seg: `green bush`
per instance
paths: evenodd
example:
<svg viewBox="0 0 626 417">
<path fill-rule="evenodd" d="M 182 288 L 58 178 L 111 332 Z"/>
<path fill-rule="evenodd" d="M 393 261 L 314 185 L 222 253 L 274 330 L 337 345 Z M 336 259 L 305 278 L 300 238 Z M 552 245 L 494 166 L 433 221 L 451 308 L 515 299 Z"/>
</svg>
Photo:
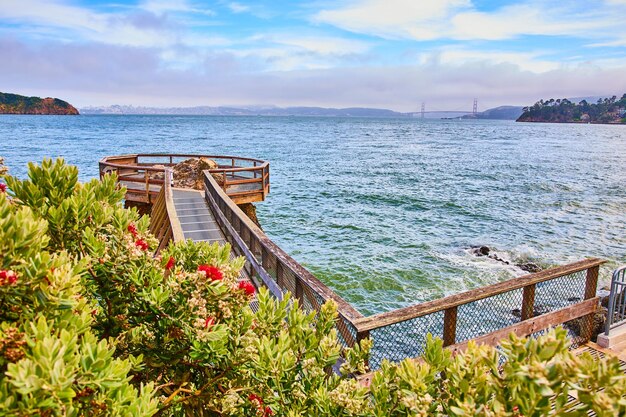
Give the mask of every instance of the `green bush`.
<svg viewBox="0 0 626 417">
<path fill-rule="evenodd" d="M 9 189 L 0 198 L 0 415 L 72 415 L 307 416 L 311 415 L 340 416 L 471 415 L 506 416 L 585 415 L 589 409 L 604 417 L 626 412 L 623 394 L 626 384 L 616 359 L 596 363 L 589 355 L 575 356 L 568 349 L 565 332 L 558 329 L 537 340 L 512 338 L 502 343 L 503 366 L 495 349 L 470 345 L 467 352 L 452 357 L 439 340 L 429 339 L 423 361 L 407 360 L 399 364 L 384 363 L 368 387 L 352 376 L 364 373 L 371 343 L 368 339 L 352 349 L 342 349 L 334 328 L 337 312 L 334 303 L 326 303 L 318 313 L 305 313 L 289 295 L 279 302 L 262 289 L 256 295 L 259 309 L 252 311 L 250 304 L 253 288 L 236 280 L 245 260 L 231 257 L 229 245 L 183 242 L 171 245 L 155 259 L 156 240 L 148 231 L 149 219 L 121 206 L 124 190 L 116 188 L 114 176 L 80 185 L 76 169 L 61 161 L 44 160 L 40 167 L 31 163 L 27 181 L 5 176 Z M 574 394 L 585 404 L 574 411 L 566 404 L 570 394 Z M 340 375 L 332 368 L 340 359 Z"/>
</svg>

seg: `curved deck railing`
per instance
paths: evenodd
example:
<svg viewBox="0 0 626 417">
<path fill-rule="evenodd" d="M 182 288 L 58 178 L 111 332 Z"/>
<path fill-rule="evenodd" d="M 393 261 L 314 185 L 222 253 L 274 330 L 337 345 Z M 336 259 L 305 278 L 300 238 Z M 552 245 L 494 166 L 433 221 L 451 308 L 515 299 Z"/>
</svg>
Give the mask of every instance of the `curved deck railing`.
<svg viewBox="0 0 626 417">
<path fill-rule="evenodd" d="M 106 157 L 100 160 L 99 165 L 100 177 L 114 171 L 118 176 L 119 181 L 127 187 L 127 201 L 149 204 L 154 204 L 163 184 L 165 168 L 173 167 L 178 163 L 190 158 L 207 158 L 217 162 L 218 168 L 209 170 L 226 194 L 238 204 L 263 201 L 270 190 L 270 179 L 269 162 L 257 159 L 233 156 L 215 155 L 180 154 L 164 154 L 153 153 L 149 154 L 132 154 Z"/>
<path fill-rule="evenodd" d="M 246 258 L 246 274 L 259 286 L 264 285 L 278 298 L 288 290 L 298 299 L 305 310 L 318 310 L 325 301 L 332 300 L 337 303 L 339 315 L 337 322 L 338 333 L 344 345 L 351 346 L 364 338 L 372 338 L 374 343 L 370 363 L 372 369 L 378 368 L 384 358 L 394 361 L 421 356 L 424 350 L 427 333 L 443 338 L 444 345 L 456 351 L 463 350 L 469 340 L 495 345 L 510 333 L 525 336 L 540 333 L 550 327 L 569 322 L 574 334 L 573 346 L 578 346 L 590 340 L 594 324 L 593 318 L 598 308 L 599 300 L 596 296 L 599 268 L 605 261 L 593 258 L 527 275 L 440 299 L 366 317 L 326 286 L 278 246 L 238 208 L 219 175 L 215 178 L 215 169 L 204 174 L 205 198 L 227 241 L 231 243 L 235 253 Z M 160 168 L 164 175 L 160 181 L 166 185 L 157 194 L 151 222 L 165 246 L 169 240 L 177 240 L 176 219 L 163 219 L 162 211 L 167 216 L 175 216 L 175 209 L 168 207 L 170 182 L 165 174 L 175 159 L 169 159 L 166 166 Z M 151 171 L 156 169 L 145 162 L 129 168 L 128 164 L 113 163 L 109 157 L 105 162 L 126 179 L 125 169 Z M 259 161 L 245 158 L 221 157 L 232 159 L 229 167 L 220 166 L 224 177 L 228 177 L 238 161 Z M 262 170 L 262 187 L 269 189 L 269 173 L 263 171 L 268 165 L 251 166 L 252 170 Z M 142 158 L 156 155 L 143 155 L 120 156 L 114 158 Z"/>
<path fill-rule="evenodd" d="M 159 240 L 159 246 L 156 252 L 158 253 L 165 248 L 170 241 L 178 242 L 184 240 L 184 236 L 182 228 L 175 209 L 171 184 L 172 180 L 172 171 L 169 167 L 164 169 L 164 183 L 152 207 L 150 222 L 150 231 Z"/>
</svg>

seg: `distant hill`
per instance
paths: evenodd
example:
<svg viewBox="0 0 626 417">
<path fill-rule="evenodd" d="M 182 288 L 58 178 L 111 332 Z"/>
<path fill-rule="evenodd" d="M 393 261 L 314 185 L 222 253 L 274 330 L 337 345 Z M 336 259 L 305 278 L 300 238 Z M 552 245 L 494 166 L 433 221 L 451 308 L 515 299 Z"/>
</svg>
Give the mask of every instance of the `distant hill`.
<svg viewBox="0 0 626 417">
<path fill-rule="evenodd" d="M 0 114 L 19 114 L 42 115 L 78 115 L 79 113 L 77 109 L 65 101 L 55 98 L 28 97 L 15 94 L 5 93 L 0 93 Z"/>
<path fill-rule="evenodd" d="M 147 115 L 207 115 L 230 116 L 299 116 L 322 117 L 410 117 L 405 113 L 401 113 L 386 109 L 364 108 L 332 108 L 310 107 L 290 107 L 286 108 L 272 107 L 228 107 L 222 106 L 218 107 L 200 106 L 196 107 L 170 108 L 138 107 L 132 106 L 113 105 L 104 107 L 86 107 L 81 109 L 81 114 L 115 114 L 136 115 L 140 114 Z"/>
<path fill-rule="evenodd" d="M 590 103 L 585 100 L 581 101 L 577 104 L 567 99 L 557 99 L 541 100 L 529 107 L 524 107 L 524 113 L 516 120 L 519 122 L 538 122 L 561 123 L 593 123 L 616 124 L 626 124 L 626 95 L 625 93 L 619 101 L 616 95 L 610 98 L 598 99 L 596 103 Z"/>
<path fill-rule="evenodd" d="M 518 119 L 523 112 L 523 108 L 520 106 L 501 106 L 489 109 L 479 113 L 475 115 L 466 115 L 461 118 L 468 119 L 483 119 L 506 120 L 514 120 Z"/>
</svg>

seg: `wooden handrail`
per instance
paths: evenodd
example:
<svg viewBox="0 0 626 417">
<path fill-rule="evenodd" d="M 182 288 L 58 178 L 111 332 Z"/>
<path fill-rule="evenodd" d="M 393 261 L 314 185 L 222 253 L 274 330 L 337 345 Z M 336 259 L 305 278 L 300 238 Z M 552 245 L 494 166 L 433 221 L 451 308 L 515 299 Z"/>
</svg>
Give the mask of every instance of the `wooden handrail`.
<svg viewBox="0 0 626 417">
<path fill-rule="evenodd" d="M 599 266 L 607 261 L 595 258 L 591 258 L 563 266 L 548 269 L 537 273 L 531 274 L 483 287 L 435 300 L 363 318 L 353 322 L 359 332 L 363 332 L 398 323 L 445 310 L 465 304 L 536 284 L 574 273 L 584 271 Z"/>
<path fill-rule="evenodd" d="M 255 224 L 241 210 L 228 196 L 213 177 L 205 173 L 205 183 L 212 187 L 228 207 L 229 210 L 236 216 L 238 221 L 245 225 L 267 251 L 271 253 L 293 272 L 296 277 L 301 280 L 319 294 L 326 300 L 331 299 L 337 303 L 340 314 L 351 321 L 364 316 L 354 308 L 354 307 L 335 293 L 292 258 L 278 246 Z"/>
<path fill-rule="evenodd" d="M 166 169 L 165 174 L 165 178 L 164 187 L 166 207 L 170 223 L 172 230 L 172 238 L 174 242 L 185 241 L 183 230 L 177 215 L 176 209 L 174 204 L 173 195 L 171 184 L 172 180 L 172 169 Z"/>
<path fill-rule="evenodd" d="M 129 194 L 139 196 L 140 200 L 149 204 L 153 202 L 153 197 L 159 193 L 150 187 L 151 184 L 160 185 L 163 180 L 154 178 L 154 174 L 161 173 L 165 174 L 165 170 L 175 165 L 174 158 L 207 158 L 228 163 L 211 170 L 212 174 L 223 175 L 222 187 L 230 197 L 236 199 L 240 202 L 246 202 L 264 200 L 266 195 L 269 191 L 269 162 L 253 158 L 219 155 L 175 154 L 165 154 L 156 153 L 152 154 L 130 154 L 104 157 L 99 161 L 100 177 L 109 169 L 118 173 L 119 180 L 130 183 L 145 184 L 145 189 L 141 190 L 135 188 L 129 189 Z M 260 184 L 253 189 L 240 191 L 235 189 L 228 190 L 229 188 L 243 184 Z M 166 160 L 145 162 L 139 158 L 159 158 Z M 242 178 L 241 174 L 246 172 L 254 178 Z M 251 164 L 248 166 L 237 166 L 236 163 Z"/>
</svg>

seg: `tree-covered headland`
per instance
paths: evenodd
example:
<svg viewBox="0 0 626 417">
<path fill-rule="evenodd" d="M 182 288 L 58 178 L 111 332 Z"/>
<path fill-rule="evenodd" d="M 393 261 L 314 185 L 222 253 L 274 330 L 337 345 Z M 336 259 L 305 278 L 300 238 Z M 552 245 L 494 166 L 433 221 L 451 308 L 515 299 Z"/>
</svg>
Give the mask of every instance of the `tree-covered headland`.
<svg viewBox="0 0 626 417">
<path fill-rule="evenodd" d="M 626 93 L 618 100 L 616 95 L 609 98 L 600 99 L 595 103 L 588 103 L 585 99 L 576 104 L 567 99 L 558 99 L 540 100 L 532 106 L 523 108 L 523 114 L 516 120 L 519 122 L 542 122 L 565 123 L 592 123 L 615 124 L 626 124 Z"/>
<path fill-rule="evenodd" d="M 421 360 L 406 360 L 396 365 L 385 361 L 367 385 L 356 378 L 367 371 L 366 360 L 372 343 L 367 339 L 351 349 L 343 348 L 334 329 L 337 306 L 327 302 L 318 313 L 305 313 L 289 294 L 280 302 L 263 289 L 257 291 L 258 307 L 255 312 L 249 307 L 256 288 L 236 280 L 244 258 L 231 259 L 229 245 L 186 242 L 176 243 L 154 257 L 158 241 L 148 232 L 149 218 L 122 207 L 125 190 L 117 188 L 114 176 L 79 184 L 77 169 L 59 160 L 29 165 L 28 179 L 11 177 L 3 170 L 0 157 L 0 286 L 0 416 L 248 416 L 252 417 L 291 416 L 582 416 L 591 411 L 600 416 L 626 415 L 626 379 L 616 358 L 595 360 L 588 354 L 577 356 L 569 350 L 565 329 L 556 329 L 536 339 L 507 338 L 499 350 L 470 343 L 467 351 L 454 356 L 437 340 L 430 339 Z M 579 406 L 569 400 L 572 395 L 579 399 Z"/>
</svg>

